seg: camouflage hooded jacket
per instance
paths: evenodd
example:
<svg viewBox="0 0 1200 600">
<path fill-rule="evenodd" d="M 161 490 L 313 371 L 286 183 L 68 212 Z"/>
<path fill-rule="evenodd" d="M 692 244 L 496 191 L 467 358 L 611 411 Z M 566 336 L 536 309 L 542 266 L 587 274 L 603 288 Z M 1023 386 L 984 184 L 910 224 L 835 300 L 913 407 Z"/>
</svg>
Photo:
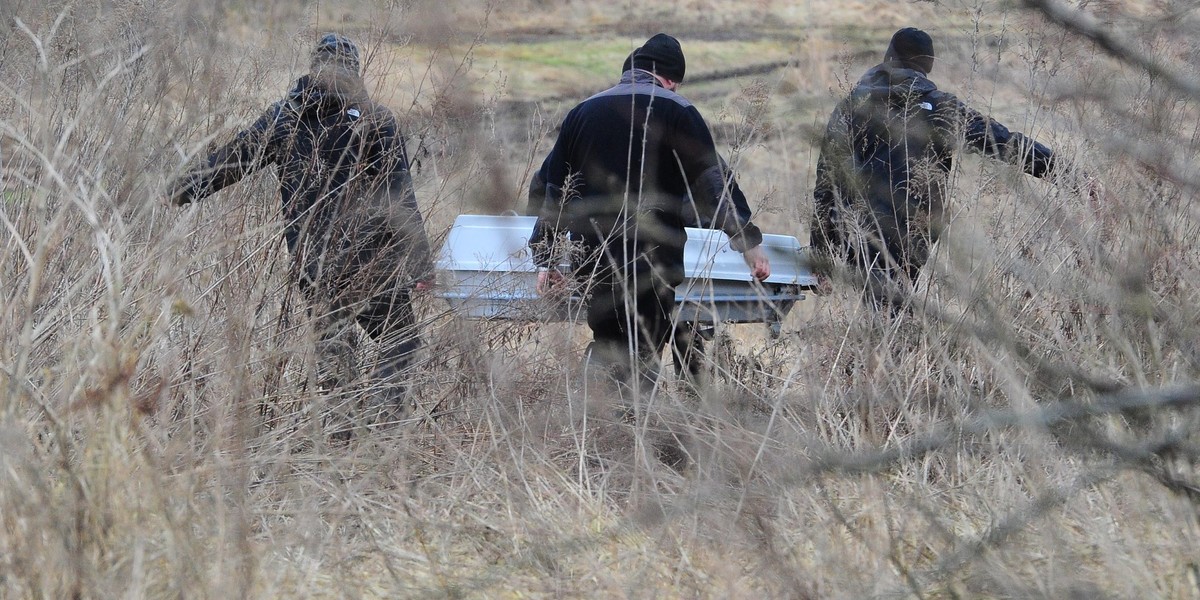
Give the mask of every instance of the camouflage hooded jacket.
<svg viewBox="0 0 1200 600">
<path fill-rule="evenodd" d="M 405 147 L 392 112 L 370 100 L 359 76 L 344 69 L 330 69 L 302 77 L 285 99 L 272 105 L 254 122 L 175 183 L 172 200 L 181 205 L 208 196 L 267 165 L 275 165 L 280 187 L 287 245 L 309 280 L 340 289 L 359 288 L 358 297 L 380 292 L 383 287 L 406 287 L 432 274 L 430 249 L 413 189 Z"/>
<path fill-rule="evenodd" d="M 930 246 L 937 241 L 944 224 L 945 195 L 956 149 L 961 145 L 1019 166 L 1030 175 L 1047 178 L 1054 170 L 1053 151 L 966 106 L 956 96 L 942 91 L 922 73 L 889 61 L 868 70 L 845 100 L 839 104 L 830 117 L 820 151 L 817 168 L 812 246 L 817 253 L 844 253 L 853 265 L 906 270 L 912 277 L 927 261 Z"/>
</svg>

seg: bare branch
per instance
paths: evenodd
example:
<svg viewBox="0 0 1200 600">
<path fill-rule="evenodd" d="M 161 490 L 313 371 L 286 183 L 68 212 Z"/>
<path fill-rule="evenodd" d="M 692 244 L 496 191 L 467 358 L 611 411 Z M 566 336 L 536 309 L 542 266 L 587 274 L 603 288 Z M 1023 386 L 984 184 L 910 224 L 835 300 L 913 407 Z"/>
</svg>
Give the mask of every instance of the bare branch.
<svg viewBox="0 0 1200 600">
<path fill-rule="evenodd" d="M 809 470 L 813 474 L 825 472 L 870 473 L 882 471 L 904 461 L 914 459 L 938 450 L 959 439 L 1009 427 L 1030 427 L 1045 428 L 1096 416 L 1116 414 L 1133 414 L 1149 410 L 1169 410 L 1200 406 L 1200 384 L 1152 389 L 1130 389 L 1102 396 L 1095 403 L 1063 402 L 1051 404 L 1031 414 L 1008 411 L 997 411 L 959 425 L 946 427 L 893 449 L 880 452 L 847 456 L 840 453 L 831 453 L 816 459 Z"/>
<path fill-rule="evenodd" d="M 1105 27 L 1102 23 L 1089 13 L 1070 8 L 1057 0 L 1025 0 L 1026 6 L 1040 11 L 1055 23 L 1090 40 L 1114 58 L 1143 69 L 1153 76 L 1161 79 L 1179 92 L 1195 97 L 1200 96 L 1200 81 L 1187 77 L 1165 64 L 1147 55 L 1121 36 Z"/>
</svg>

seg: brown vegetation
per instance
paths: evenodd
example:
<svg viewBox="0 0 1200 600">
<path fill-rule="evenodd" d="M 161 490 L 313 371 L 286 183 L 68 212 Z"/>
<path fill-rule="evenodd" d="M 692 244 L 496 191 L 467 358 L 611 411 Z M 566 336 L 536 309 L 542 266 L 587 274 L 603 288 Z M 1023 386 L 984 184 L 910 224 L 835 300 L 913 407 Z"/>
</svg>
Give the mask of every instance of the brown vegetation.
<svg viewBox="0 0 1200 600">
<path fill-rule="evenodd" d="M 84 4 L 19 0 L 0 7 L 0 480 L 0 597 L 870 597 L 1193 597 L 1200 595 L 1198 441 L 1198 216 L 1197 14 L 1188 2 L 812 2 L 696 0 L 643 4 L 540 0 L 346 3 L 110 1 Z M 692 396 L 671 382 L 630 420 L 616 420 L 578 379 L 582 326 L 461 322 L 434 298 L 420 306 L 428 333 L 415 410 L 408 422 L 333 445 L 323 431 L 318 409 L 333 400 L 315 385 L 311 327 L 290 283 L 272 175 L 263 173 L 186 210 L 161 205 L 164 184 L 210 144 L 225 139 L 300 76 L 316 32 L 339 28 L 361 41 L 374 94 L 402 117 L 417 164 L 418 195 L 436 239 L 457 213 L 512 210 L 569 103 L 611 83 L 625 51 L 658 29 L 680 36 L 696 81 L 683 87 L 712 122 L 767 230 L 806 237 L 816 135 L 835 100 L 880 53 L 893 29 L 911 23 L 931 30 L 940 47 L 935 80 L 980 108 L 1045 141 L 1100 178 L 1108 192 L 1098 205 L 994 163 L 963 160 L 956 173 L 955 218 L 913 320 L 872 322 L 849 289 L 804 303 L 775 340 L 753 327 L 725 328 L 718 338 L 716 384 Z M 692 463 L 682 474 L 664 465 L 656 449 L 678 438 Z"/>
</svg>

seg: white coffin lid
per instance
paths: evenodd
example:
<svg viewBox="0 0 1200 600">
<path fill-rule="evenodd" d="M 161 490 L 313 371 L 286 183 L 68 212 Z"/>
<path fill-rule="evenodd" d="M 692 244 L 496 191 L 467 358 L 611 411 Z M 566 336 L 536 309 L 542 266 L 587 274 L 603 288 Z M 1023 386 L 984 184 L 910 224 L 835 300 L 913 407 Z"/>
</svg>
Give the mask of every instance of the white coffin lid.
<svg viewBox="0 0 1200 600">
<path fill-rule="evenodd" d="M 441 250 L 437 263 L 437 269 L 447 271 L 479 271 L 536 272 L 537 268 L 533 261 L 528 241 L 536 222 L 536 217 L 516 216 L 460 215 L 456 219 Z"/>
<path fill-rule="evenodd" d="M 520 216 L 461 215 L 456 219 L 438 258 L 437 269 L 446 271 L 537 272 L 528 243 L 537 217 Z M 687 278 L 738 281 L 751 281 L 752 277 L 739 252 L 731 250 L 728 236 L 721 231 L 695 228 L 686 228 L 688 238 L 685 248 L 685 274 Z M 809 287 L 816 285 L 816 279 L 810 270 L 801 245 L 795 237 L 764 234 L 763 246 L 771 265 L 772 274 L 764 283 Z"/>
<path fill-rule="evenodd" d="M 707 229 L 686 228 L 688 239 L 685 245 L 684 261 L 686 277 L 691 278 L 750 282 L 753 278 L 741 254 L 731 248 L 729 238 L 723 231 Z M 795 237 L 782 235 L 764 234 L 762 246 L 770 264 L 772 274 L 763 282 L 770 284 L 797 285 L 803 287 L 813 287 L 818 283 L 808 265 L 803 248 Z"/>
</svg>

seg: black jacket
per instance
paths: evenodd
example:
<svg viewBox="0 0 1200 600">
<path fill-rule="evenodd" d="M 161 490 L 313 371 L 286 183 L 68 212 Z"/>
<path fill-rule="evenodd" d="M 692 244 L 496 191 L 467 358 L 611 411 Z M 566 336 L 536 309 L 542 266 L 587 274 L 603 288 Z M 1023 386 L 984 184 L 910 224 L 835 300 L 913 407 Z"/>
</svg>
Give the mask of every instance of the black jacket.
<svg viewBox="0 0 1200 600">
<path fill-rule="evenodd" d="M 567 114 L 555 144 L 535 177 L 526 213 L 541 217 L 531 241 L 538 250 L 537 261 L 547 267 L 555 260 L 544 244 L 563 230 L 579 236 L 593 248 L 609 244 L 636 228 L 636 236 L 670 250 L 657 256 L 682 264 L 683 225 L 705 225 L 725 231 L 738 251 L 761 244 L 761 232 L 750 221 L 744 195 L 717 151 L 710 132 L 699 112 L 685 98 L 658 85 L 652 74 L 637 70 L 625 72 L 619 84 L 582 102 Z"/>
<path fill-rule="evenodd" d="M 230 142 L 209 155 L 204 162 L 176 182 L 172 196 L 179 205 L 203 198 L 268 165 L 275 164 L 280 186 L 287 244 L 309 280 L 341 291 L 356 290 L 354 297 L 363 298 L 394 286 L 405 287 L 432 274 L 431 252 L 413 190 L 405 148 L 393 113 L 370 100 L 358 75 L 335 69 L 301 78 L 286 99 L 273 105 Z"/>
<path fill-rule="evenodd" d="M 751 223 L 752 211 L 745 196 L 724 159 L 719 157 L 729 185 L 728 191 L 737 216 L 742 222 Z M 545 177 L 541 169 L 534 173 L 529 186 L 526 205 L 524 214 L 528 216 L 539 216 L 545 201 L 546 194 Z M 701 215 L 693 206 L 689 206 L 685 203 L 683 222 L 686 227 L 705 228 L 713 228 L 712 215 Z"/>
<path fill-rule="evenodd" d="M 845 252 L 853 264 L 873 263 L 888 270 L 901 269 L 913 277 L 927 260 L 930 246 L 937 241 L 944 224 L 946 190 L 956 148 L 964 141 L 968 148 L 1013 163 L 1035 177 L 1048 177 L 1054 170 L 1054 155 L 1048 148 L 971 109 L 953 95 L 939 90 L 923 73 L 890 61 L 869 69 L 830 117 L 818 158 L 812 245 L 817 252 Z"/>
</svg>

